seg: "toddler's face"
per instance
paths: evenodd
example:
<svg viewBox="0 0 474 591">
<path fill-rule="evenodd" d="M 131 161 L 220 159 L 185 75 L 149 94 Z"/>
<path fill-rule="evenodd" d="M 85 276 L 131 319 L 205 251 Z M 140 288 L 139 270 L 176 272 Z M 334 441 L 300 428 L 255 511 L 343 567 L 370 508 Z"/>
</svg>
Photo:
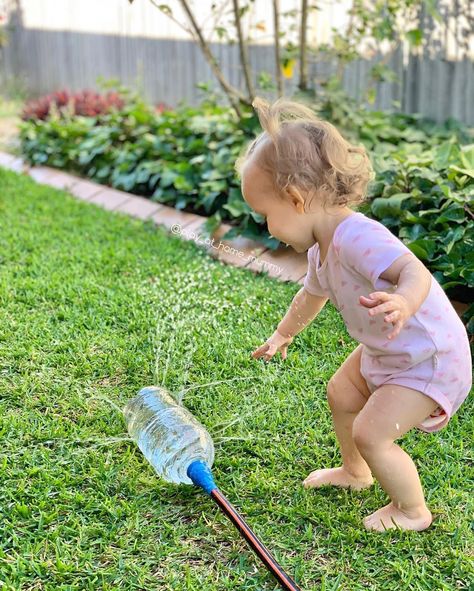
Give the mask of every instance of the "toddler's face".
<svg viewBox="0 0 474 591">
<path fill-rule="evenodd" d="M 315 242 L 304 211 L 304 202 L 288 195 L 288 198 L 283 199 L 276 194 L 268 174 L 256 165 L 251 158 L 245 165 L 242 171 L 242 180 L 241 187 L 244 200 L 256 213 L 263 215 L 266 219 L 269 233 L 283 243 L 292 246 L 296 252 L 303 253 Z"/>
</svg>

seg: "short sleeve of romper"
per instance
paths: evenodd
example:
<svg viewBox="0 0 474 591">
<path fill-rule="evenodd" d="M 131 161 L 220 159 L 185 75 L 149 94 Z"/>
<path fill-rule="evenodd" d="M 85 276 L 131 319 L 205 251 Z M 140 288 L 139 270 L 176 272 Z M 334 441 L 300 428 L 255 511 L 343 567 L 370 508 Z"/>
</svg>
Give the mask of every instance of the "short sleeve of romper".
<svg viewBox="0 0 474 591">
<path fill-rule="evenodd" d="M 307 252 L 307 256 L 308 264 L 307 273 L 305 277 L 303 285 L 306 291 L 313 295 L 324 297 L 328 297 L 328 295 L 321 285 L 316 272 L 316 248 L 320 248 L 317 243 L 309 248 Z"/>
<path fill-rule="evenodd" d="M 346 224 L 342 232 L 339 247 L 339 256 L 341 263 L 353 269 L 369 281 L 376 290 L 383 289 L 388 284 L 383 280 L 379 280 L 380 275 L 402 255 L 413 254 L 409 248 L 388 229 L 380 223 L 362 216 L 362 223 Z"/>
</svg>

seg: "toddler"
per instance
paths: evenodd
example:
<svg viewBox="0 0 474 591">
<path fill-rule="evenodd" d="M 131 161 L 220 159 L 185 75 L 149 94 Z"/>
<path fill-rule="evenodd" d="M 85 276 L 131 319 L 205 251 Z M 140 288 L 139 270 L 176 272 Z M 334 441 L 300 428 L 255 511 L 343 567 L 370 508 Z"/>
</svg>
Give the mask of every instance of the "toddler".
<svg viewBox="0 0 474 591">
<path fill-rule="evenodd" d="M 266 219 L 270 234 L 300 253 L 307 252 L 308 268 L 304 283 L 272 336 L 251 355 L 268 361 L 278 350 L 286 360 L 287 348 L 298 332 L 314 319 L 329 299 L 342 315 L 349 333 L 359 344 L 327 383 L 327 396 L 342 457 L 342 466 L 315 470 L 302 482 L 306 488 L 330 485 L 360 489 L 371 486 L 375 476 L 392 501 L 364 519 L 366 529 L 381 531 L 393 528 L 424 530 L 431 525 L 432 515 L 426 504 L 419 476 L 413 460 L 394 442 L 414 427 L 429 433 L 443 429 L 470 392 L 472 385 L 472 364 L 467 332 L 441 286 L 417 257 L 382 224 L 350 208 L 364 201 L 368 184 L 374 175 L 365 147 L 349 144 L 333 125 L 320 119 L 304 105 L 281 98 L 271 105 L 258 98 L 253 102 L 263 130 L 236 162 L 236 169 L 241 178 L 243 198 L 251 208 Z"/>
</svg>

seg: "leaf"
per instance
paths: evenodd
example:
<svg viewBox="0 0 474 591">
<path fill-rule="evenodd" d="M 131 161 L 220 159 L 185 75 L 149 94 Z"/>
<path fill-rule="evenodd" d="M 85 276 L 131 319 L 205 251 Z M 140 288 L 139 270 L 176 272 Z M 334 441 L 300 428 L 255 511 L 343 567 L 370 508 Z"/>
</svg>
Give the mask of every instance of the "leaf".
<svg viewBox="0 0 474 591">
<path fill-rule="evenodd" d="M 465 174 L 471 177 L 472 178 L 474 178 L 474 168 L 472 169 L 466 169 L 453 165 L 452 164 L 449 168 L 449 169 L 462 174 Z"/>
<path fill-rule="evenodd" d="M 448 255 L 451 251 L 455 243 L 460 240 L 463 236 L 465 231 L 464 227 L 460 226 L 449 230 L 447 234 L 441 239 L 442 243 L 445 244 L 446 252 Z"/>
<path fill-rule="evenodd" d="M 218 193 L 224 192 L 227 188 L 228 185 L 226 180 L 219 180 L 215 181 L 206 181 L 202 182 L 199 184 L 200 188 L 206 191 L 214 191 Z"/>
<path fill-rule="evenodd" d="M 415 241 L 408 244 L 408 248 L 419 258 L 423 260 L 427 260 L 432 258 L 436 251 L 437 247 L 435 240 L 425 239 L 419 239 Z"/>
<path fill-rule="evenodd" d="M 382 181 L 377 181 L 373 180 L 369 185 L 368 190 L 368 197 L 375 197 L 381 195 L 384 189 L 385 185 L 386 184 Z"/>
<path fill-rule="evenodd" d="M 474 269 L 472 268 L 467 268 L 467 267 L 460 270 L 460 276 L 464 278 L 468 284 L 469 285 L 474 285 Z"/>
<path fill-rule="evenodd" d="M 201 154 L 194 157 L 189 160 L 189 163 L 194 165 L 195 164 L 201 164 L 204 162 L 205 162 L 207 156 L 205 154 Z"/>
<path fill-rule="evenodd" d="M 283 76 L 287 79 L 291 79 L 293 76 L 293 72 L 294 66 L 296 62 L 292 59 L 287 59 L 289 60 L 284 60 L 281 69 Z"/>
<path fill-rule="evenodd" d="M 163 189 L 164 188 L 171 186 L 174 182 L 175 179 L 177 175 L 174 171 L 165 169 L 162 173 L 160 179 L 160 185 Z"/>
<path fill-rule="evenodd" d="M 184 175 L 177 175 L 173 183 L 174 187 L 179 191 L 193 192 L 194 188 L 194 185 L 190 179 L 189 179 Z"/>
<path fill-rule="evenodd" d="M 417 28 L 418 29 L 412 29 L 406 32 L 406 36 L 410 44 L 414 46 L 418 46 L 421 45 L 423 36 L 421 30 Z"/>
<path fill-rule="evenodd" d="M 372 211 L 377 217 L 381 218 L 394 215 L 400 214 L 402 207 L 402 203 L 407 199 L 411 198 L 413 196 L 409 193 L 397 193 L 387 198 L 381 197 L 375 199 L 372 203 Z"/>
<path fill-rule="evenodd" d="M 451 203 L 443 212 L 440 216 L 436 218 L 435 223 L 438 224 L 451 221 L 460 222 L 464 221 L 465 217 L 465 212 L 463 206 L 457 203 Z"/>
<path fill-rule="evenodd" d="M 265 218 L 264 216 L 253 211 L 251 211 L 250 214 L 253 219 L 258 223 L 260 224 L 264 224 L 265 222 Z"/>
<path fill-rule="evenodd" d="M 172 11 L 170 7 L 168 5 L 164 4 L 160 4 L 159 6 L 158 4 L 158 9 L 167 15 L 172 16 Z"/>
<path fill-rule="evenodd" d="M 231 213 L 233 217 L 239 217 L 242 215 L 249 213 L 249 206 L 243 200 L 239 201 L 235 200 L 230 202 L 223 205 L 222 207 Z"/>
<path fill-rule="evenodd" d="M 474 144 L 466 145 L 461 147 L 460 158 L 464 167 L 471 170 L 474 170 Z"/>
<path fill-rule="evenodd" d="M 214 234 L 214 232 L 220 227 L 222 220 L 221 215 L 218 211 L 212 216 L 208 217 L 206 221 L 202 227 L 204 231 L 205 231 L 210 235 Z"/>
<path fill-rule="evenodd" d="M 208 213 L 212 210 L 215 203 L 216 199 L 220 194 L 220 192 L 218 191 L 211 191 L 206 195 L 199 200 L 199 202 L 204 208 L 206 212 L 207 213 Z"/>
<path fill-rule="evenodd" d="M 398 236 L 401 239 L 407 239 L 410 241 L 414 241 L 421 237 L 426 235 L 427 232 L 424 226 L 418 223 L 412 226 L 405 226 L 400 229 Z"/>
<path fill-rule="evenodd" d="M 201 177 L 206 180 L 212 181 L 213 180 L 219 180 L 225 178 L 226 178 L 226 173 L 212 168 L 208 169 L 210 170 L 204 171 L 201 175 Z"/>
<path fill-rule="evenodd" d="M 376 97 L 376 93 L 377 95 L 375 88 L 372 87 L 368 89 L 366 94 L 368 102 L 371 104 L 374 104 Z"/>
<path fill-rule="evenodd" d="M 182 196 L 179 196 L 174 205 L 175 208 L 179 210 L 183 209 L 187 206 L 188 202 L 188 200 L 185 196 L 181 195 Z"/>
<path fill-rule="evenodd" d="M 424 3 L 430 15 L 441 24 L 443 24 L 443 18 L 436 8 L 436 4 L 437 4 L 436 0 L 424 0 Z"/>
<path fill-rule="evenodd" d="M 450 162 L 454 162 L 458 160 L 460 152 L 458 147 L 451 142 L 445 142 L 440 145 L 434 150 L 433 165 L 437 170 L 441 170 L 447 168 Z"/>
</svg>

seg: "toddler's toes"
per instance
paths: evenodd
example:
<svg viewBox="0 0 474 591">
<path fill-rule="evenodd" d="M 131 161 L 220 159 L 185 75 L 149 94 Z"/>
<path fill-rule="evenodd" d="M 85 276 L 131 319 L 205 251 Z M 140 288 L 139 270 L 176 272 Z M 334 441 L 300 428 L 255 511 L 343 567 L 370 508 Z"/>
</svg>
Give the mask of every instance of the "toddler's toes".
<svg viewBox="0 0 474 591">
<path fill-rule="evenodd" d="M 315 470 L 309 474 L 307 478 L 303 482 L 303 486 L 306 488 L 317 488 L 326 485 L 330 485 L 342 487 L 349 487 L 357 490 L 369 487 L 373 484 L 373 479 L 370 473 L 363 477 L 357 478 L 347 472 L 343 466 L 336 468 Z"/>
</svg>

